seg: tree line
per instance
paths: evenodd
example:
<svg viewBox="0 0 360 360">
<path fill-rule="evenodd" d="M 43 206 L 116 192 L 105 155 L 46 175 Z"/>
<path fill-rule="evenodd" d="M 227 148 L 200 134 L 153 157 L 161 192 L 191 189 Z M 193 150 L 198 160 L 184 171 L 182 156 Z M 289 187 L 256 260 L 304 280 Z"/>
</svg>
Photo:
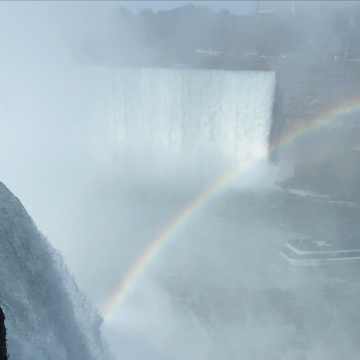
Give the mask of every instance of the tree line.
<svg viewBox="0 0 360 360">
<path fill-rule="evenodd" d="M 138 65 L 152 65 L 160 62 L 167 64 L 191 64 L 199 49 L 216 51 L 229 56 L 240 56 L 250 49 L 259 56 L 266 57 L 277 57 L 291 54 L 315 57 L 325 52 L 335 38 L 342 43 L 343 49 L 346 43 L 350 43 L 350 53 L 359 52 L 360 44 L 360 8 L 356 5 L 351 8 L 334 9 L 324 6 L 316 8 L 310 8 L 304 5 L 297 8 L 295 14 L 289 9 L 282 9 L 269 13 L 258 13 L 254 12 L 247 15 L 235 15 L 224 9 L 216 12 L 211 7 L 197 6 L 190 3 L 169 11 L 159 11 L 155 13 L 149 9 L 143 9 L 136 14 L 122 7 L 113 14 L 111 32 L 96 42 L 90 39 L 85 40 L 82 45 L 81 54 L 86 61 L 105 63 Z"/>
</svg>

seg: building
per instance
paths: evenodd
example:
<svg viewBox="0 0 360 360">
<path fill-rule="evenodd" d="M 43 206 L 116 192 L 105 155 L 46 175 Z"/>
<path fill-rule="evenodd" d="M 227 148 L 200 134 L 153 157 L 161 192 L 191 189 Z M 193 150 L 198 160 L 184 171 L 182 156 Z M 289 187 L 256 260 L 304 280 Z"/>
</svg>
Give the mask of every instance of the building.
<svg viewBox="0 0 360 360">
<path fill-rule="evenodd" d="M 254 11 L 257 13 L 271 13 L 275 11 L 282 10 L 291 10 L 292 15 L 293 14 L 295 13 L 296 5 L 296 1 L 293 0 L 289 1 L 264 1 L 256 0 L 254 3 Z"/>
<path fill-rule="evenodd" d="M 197 49 L 196 52 L 198 54 L 206 56 L 218 56 L 222 54 L 224 53 L 222 51 L 218 51 L 210 49 L 205 50 L 203 49 Z"/>
</svg>

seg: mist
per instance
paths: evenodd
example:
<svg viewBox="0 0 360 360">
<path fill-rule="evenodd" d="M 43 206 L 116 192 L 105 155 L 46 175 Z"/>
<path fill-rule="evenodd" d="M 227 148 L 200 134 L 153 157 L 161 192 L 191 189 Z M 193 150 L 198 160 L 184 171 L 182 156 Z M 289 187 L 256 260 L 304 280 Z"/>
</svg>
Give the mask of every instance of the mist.
<svg viewBox="0 0 360 360">
<path fill-rule="evenodd" d="M 294 21 L 263 18 L 264 27 L 248 7 L 239 15 L 205 6 L 179 4 L 179 9 L 164 10 L 126 9 L 121 2 L 5 2 L 0 4 L 0 45 L 3 50 L 0 59 L 0 180 L 20 199 L 39 229 L 62 254 L 79 287 L 101 313 L 104 301 L 115 288 L 144 248 L 214 179 L 236 165 L 238 172 L 216 191 L 177 228 L 143 269 L 110 319 L 102 324 L 102 333 L 116 359 L 308 359 L 335 359 L 345 355 L 355 359 L 358 350 L 356 317 L 360 288 L 353 267 L 340 270 L 290 268 L 278 255 L 279 250 L 291 237 L 310 236 L 340 237 L 358 233 L 357 199 L 358 189 L 357 154 L 347 155 L 359 140 L 353 134 L 358 127 L 355 110 L 342 116 L 338 132 L 328 127 L 287 147 L 272 151 L 272 146 L 293 126 L 345 99 L 357 86 L 344 84 L 340 91 L 326 92 L 324 83 L 315 76 L 334 72 L 335 62 L 325 63 L 324 57 L 333 52 L 325 41 L 334 37 L 331 4 L 311 3 L 312 17 L 307 17 L 306 2 L 298 2 Z M 322 83 L 306 102 L 301 80 Z M 257 52 L 256 59 L 242 53 L 254 48 Z M 345 17 L 350 11 L 333 2 Z M 357 69 L 347 69 L 338 72 L 353 74 Z M 280 2 L 273 2 L 273 12 Z"/>
</svg>

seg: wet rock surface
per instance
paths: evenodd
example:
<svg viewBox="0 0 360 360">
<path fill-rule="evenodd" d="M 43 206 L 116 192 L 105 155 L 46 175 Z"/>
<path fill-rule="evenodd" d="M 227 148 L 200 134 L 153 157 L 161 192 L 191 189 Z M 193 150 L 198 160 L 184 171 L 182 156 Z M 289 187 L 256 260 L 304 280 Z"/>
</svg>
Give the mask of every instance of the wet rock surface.
<svg viewBox="0 0 360 360">
<path fill-rule="evenodd" d="M 338 62 L 322 61 L 318 63 L 306 64 L 297 60 L 282 61 L 272 64 L 271 68 L 276 71 L 277 81 L 277 90 L 275 98 L 272 131 L 270 141 L 271 150 L 284 143 L 287 135 L 292 134 L 299 128 L 302 135 L 279 150 L 273 151 L 272 158 L 274 162 L 283 160 L 295 168 L 293 177 L 282 183 L 282 187 L 314 191 L 321 194 L 328 194 L 345 201 L 360 201 L 360 162 L 359 139 L 360 127 L 357 113 L 354 108 L 356 98 L 360 92 L 360 64 L 356 62 Z M 313 125 L 315 120 L 320 119 L 330 111 L 333 118 L 324 122 L 319 128 L 315 129 Z M 351 103 L 344 108 L 347 102 Z"/>
</svg>

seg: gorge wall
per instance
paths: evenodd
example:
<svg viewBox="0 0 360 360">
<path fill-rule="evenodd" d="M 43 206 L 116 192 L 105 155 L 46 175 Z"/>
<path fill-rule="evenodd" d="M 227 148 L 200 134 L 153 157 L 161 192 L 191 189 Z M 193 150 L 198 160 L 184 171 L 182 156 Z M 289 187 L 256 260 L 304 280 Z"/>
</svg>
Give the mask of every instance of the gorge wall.
<svg viewBox="0 0 360 360">
<path fill-rule="evenodd" d="M 276 162 L 282 160 L 294 166 L 294 176 L 281 184 L 287 188 L 302 189 L 335 196 L 343 200 L 352 201 L 360 201 L 360 151 L 358 150 L 360 141 L 359 134 L 360 127 L 357 113 L 352 109 L 343 109 L 343 115 L 319 129 L 310 131 L 279 151 L 273 151 L 272 160 Z M 358 97 L 360 93 L 360 63 L 353 61 L 334 62 L 321 60 L 316 62 L 285 58 L 269 64 L 271 69 L 275 70 L 277 79 L 277 85 L 270 142 L 270 149 L 285 135 L 297 127 L 305 127 L 323 112 L 341 105 L 344 100 Z"/>
</svg>

